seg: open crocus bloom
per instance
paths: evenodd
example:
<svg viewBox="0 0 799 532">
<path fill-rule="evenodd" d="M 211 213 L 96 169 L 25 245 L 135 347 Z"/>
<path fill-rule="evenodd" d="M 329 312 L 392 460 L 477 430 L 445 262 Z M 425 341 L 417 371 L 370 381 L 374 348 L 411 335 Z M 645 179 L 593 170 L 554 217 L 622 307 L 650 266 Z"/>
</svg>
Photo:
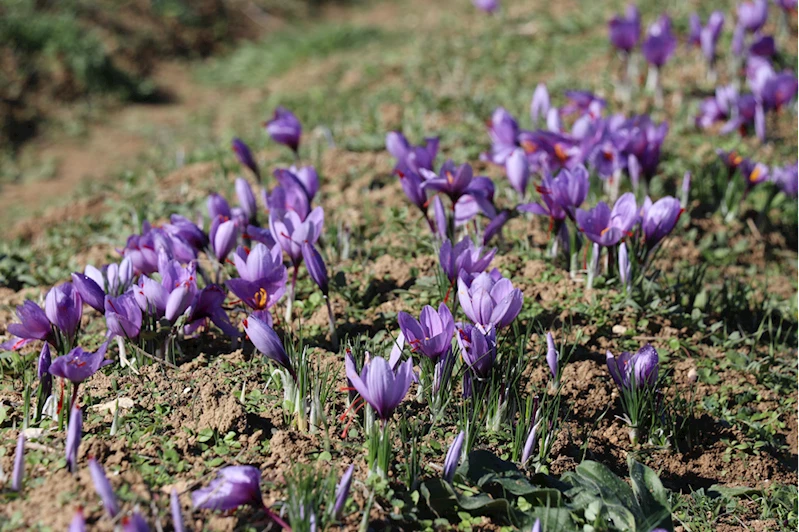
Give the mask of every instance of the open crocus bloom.
<svg viewBox="0 0 799 532">
<path fill-rule="evenodd" d="M 414 381 L 413 363 L 411 358 L 402 363 L 398 364 L 396 371 L 391 366 L 388 361 L 380 357 L 373 357 L 365 362 L 360 374 L 357 373 L 352 355 L 348 354 L 345 360 L 346 375 L 352 385 L 369 405 L 374 409 L 378 417 L 383 420 L 389 419 L 396 408 L 406 395 L 412 381 Z"/>
<path fill-rule="evenodd" d="M 576 220 L 579 227 L 591 241 L 603 246 L 612 246 L 618 243 L 632 228 L 638 220 L 638 210 L 634 194 L 628 192 L 622 195 L 616 202 L 612 210 L 605 202 L 600 202 L 595 208 L 588 211 L 578 210 L 576 214 Z"/>
</svg>

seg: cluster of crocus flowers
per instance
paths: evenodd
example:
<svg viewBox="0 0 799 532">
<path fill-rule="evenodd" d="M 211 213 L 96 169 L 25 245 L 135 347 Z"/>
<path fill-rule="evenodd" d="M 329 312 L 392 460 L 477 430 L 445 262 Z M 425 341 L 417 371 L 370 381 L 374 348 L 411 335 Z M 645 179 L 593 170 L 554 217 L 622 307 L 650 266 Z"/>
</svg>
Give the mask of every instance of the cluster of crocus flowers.
<svg viewBox="0 0 799 532">
<path fill-rule="evenodd" d="M 630 428 L 630 435 L 633 445 L 637 443 L 641 430 L 646 430 L 648 424 L 652 422 L 655 415 L 659 362 L 657 350 L 651 344 L 646 344 L 635 353 L 625 352 L 616 357 L 608 350 L 607 354 L 607 364 L 609 372 L 620 392 L 626 421 Z"/>
</svg>

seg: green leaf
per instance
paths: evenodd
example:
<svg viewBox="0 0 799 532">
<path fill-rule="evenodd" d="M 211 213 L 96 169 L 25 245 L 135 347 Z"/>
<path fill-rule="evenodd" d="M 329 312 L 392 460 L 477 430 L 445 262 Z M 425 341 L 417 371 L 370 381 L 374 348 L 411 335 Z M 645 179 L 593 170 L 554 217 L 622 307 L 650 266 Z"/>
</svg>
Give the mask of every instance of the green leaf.
<svg viewBox="0 0 799 532">
<path fill-rule="evenodd" d="M 640 505 L 645 520 L 639 523 L 638 530 L 650 530 L 654 528 L 663 528 L 671 532 L 673 527 L 667 493 L 656 473 L 651 469 L 633 459 L 631 455 L 628 455 L 628 464 L 633 490 Z"/>
<path fill-rule="evenodd" d="M 564 475 L 564 480 L 575 486 L 566 493 L 572 500 L 572 506 L 578 508 L 585 508 L 594 501 L 598 499 L 604 504 L 603 512 L 616 528 L 623 531 L 636 531 L 636 522 L 642 522 L 644 518 L 638 505 L 635 501 L 633 491 L 625 482 L 615 475 L 604 465 L 591 461 L 583 461 L 574 471 Z"/>
<path fill-rule="evenodd" d="M 708 490 L 708 494 L 718 496 L 725 498 L 731 498 L 745 496 L 750 496 L 760 494 L 762 494 L 762 490 L 743 486 L 741 487 L 728 487 L 716 484 L 713 484 Z"/>
</svg>

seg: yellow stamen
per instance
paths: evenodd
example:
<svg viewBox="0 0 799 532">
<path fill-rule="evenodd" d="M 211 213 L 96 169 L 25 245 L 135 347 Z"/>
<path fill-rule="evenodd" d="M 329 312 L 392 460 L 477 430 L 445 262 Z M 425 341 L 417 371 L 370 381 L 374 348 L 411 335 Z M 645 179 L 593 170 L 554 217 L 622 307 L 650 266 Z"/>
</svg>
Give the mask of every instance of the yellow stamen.
<svg viewBox="0 0 799 532">
<path fill-rule="evenodd" d="M 268 299 L 268 294 L 264 288 L 261 288 L 254 294 L 253 299 L 254 303 L 257 310 L 264 310 L 266 307 Z"/>
</svg>

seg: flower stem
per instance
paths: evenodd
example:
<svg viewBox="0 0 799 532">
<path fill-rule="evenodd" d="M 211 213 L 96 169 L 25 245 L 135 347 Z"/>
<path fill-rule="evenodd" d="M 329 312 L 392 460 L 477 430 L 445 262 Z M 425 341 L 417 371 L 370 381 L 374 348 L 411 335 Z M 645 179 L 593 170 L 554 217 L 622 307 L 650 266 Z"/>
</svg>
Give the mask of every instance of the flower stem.
<svg viewBox="0 0 799 532">
<path fill-rule="evenodd" d="M 284 530 L 291 531 L 291 527 L 281 518 L 275 513 L 264 503 L 263 508 L 264 512 L 266 513 L 267 517 L 273 521 Z"/>
<path fill-rule="evenodd" d="M 298 264 L 295 264 L 291 284 L 289 288 L 285 317 L 286 325 L 291 330 L 292 318 L 292 309 L 295 296 L 295 291 L 298 274 Z"/>
<path fill-rule="evenodd" d="M 329 321 L 329 328 L 331 336 L 331 340 L 333 345 L 333 350 L 337 352 L 339 348 L 338 336 L 337 335 L 335 320 L 335 316 L 332 308 L 330 300 L 328 296 L 324 296 L 326 303 L 328 313 Z"/>
</svg>

